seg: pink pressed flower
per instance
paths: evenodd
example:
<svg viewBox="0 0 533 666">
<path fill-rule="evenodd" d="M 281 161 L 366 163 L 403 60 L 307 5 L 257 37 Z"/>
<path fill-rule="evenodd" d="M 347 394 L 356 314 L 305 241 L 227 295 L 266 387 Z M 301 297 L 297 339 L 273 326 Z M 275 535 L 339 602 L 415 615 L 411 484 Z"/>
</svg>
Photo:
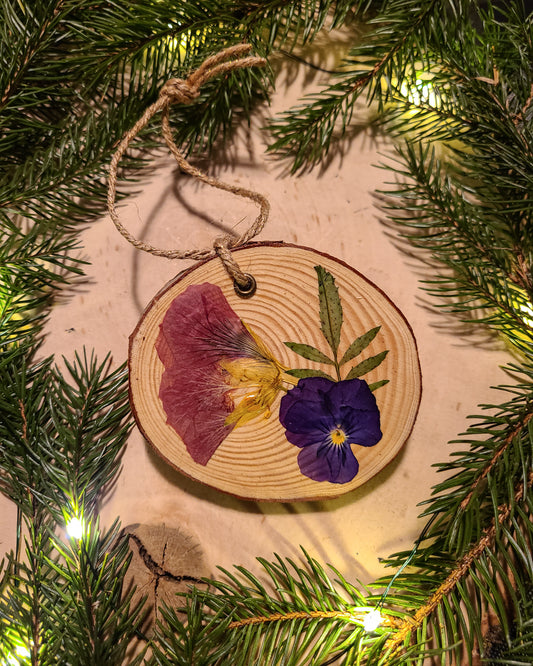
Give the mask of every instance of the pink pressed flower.
<svg viewBox="0 0 533 666">
<path fill-rule="evenodd" d="M 190 286 L 172 302 L 161 324 L 156 346 L 159 357 L 164 367 L 159 393 L 168 423 L 180 436 L 194 461 L 205 466 L 221 443 L 234 428 L 260 415 L 270 416 L 270 407 L 281 387 L 283 369 L 258 338 L 240 319 L 232 309 L 218 286 L 206 283 Z"/>
</svg>

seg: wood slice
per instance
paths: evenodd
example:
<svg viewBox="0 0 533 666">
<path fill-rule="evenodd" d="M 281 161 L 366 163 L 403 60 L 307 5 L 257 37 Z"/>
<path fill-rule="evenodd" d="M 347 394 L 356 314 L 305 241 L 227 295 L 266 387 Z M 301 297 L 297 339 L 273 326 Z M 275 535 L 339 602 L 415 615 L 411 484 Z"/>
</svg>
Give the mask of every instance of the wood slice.
<svg viewBox="0 0 533 666">
<path fill-rule="evenodd" d="M 357 271 L 339 260 L 311 249 L 282 243 L 254 243 L 236 250 L 234 256 L 241 269 L 256 278 L 257 290 L 253 297 L 245 300 L 236 294 L 233 283 L 218 258 L 203 262 L 184 272 L 165 286 L 149 304 L 130 339 L 129 361 L 131 402 L 136 421 L 145 438 L 170 465 L 190 477 L 227 493 L 249 500 L 286 501 L 316 500 L 337 497 L 362 485 L 387 465 L 398 453 L 412 430 L 421 398 L 421 376 L 416 344 L 411 328 L 403 315 L 384 293 Z M 381 415 L 382 440 L 373 447 L 357 446 L 353 448 L 360 466 L 354 480 L 344 484 L 314 481 L 301 473 L 297 463 L 298 448 L 288 442 L 278 418 L 280 396 L 274 401 L 271 418 L 257 418 L 231 432 L 205 466 L 194 462 L 177 433 L 168 423 L 158 394 L 164 368 L 155 347 L 163 318 L 172 301 L 189 286 L 206 282 L 218 285 L 235 313 L 257 333 L 276 358 L 286 367 L 325 369 L 320 365 L 298 356 L 285 345 L 285 341 L 307 343 L 329 354 L 329 349 L 320 328 L 317 275 L 314 269 L 318 264 L 334 276 L 344 312 L 340 346 L 340 355 L 359 336 L 377 326 L 382 326 L 379 334 L 356 360 L 363 360 L 384 350 L 390 350 L 383 363 L 363 377 L 369 384 L 386 378 L 390 382 L 376 390 L 375 395 Z"/>
<path fill-rule="evenodd" d="M 131 562 L 125 578 L 125 589 L 129 590 L 129 585 L 133 584 L 136 588 L 131 601 L 133 607 L 143 598 L 147 598 L 144 608 L 146 615 L 142 631 L 152 637 L 155 622 L 160 618 L 160 609 L 164 604 L 174 609 L 181 600 L 175 595 L 187 592 L 192 586 L 204 587 L 203 579 L 209 575 L 201 547 L 197 541 L 183 529 L 161 525 L 134 524 L 123 528 L 129 542 L 131 553 Z"/>
</svg>

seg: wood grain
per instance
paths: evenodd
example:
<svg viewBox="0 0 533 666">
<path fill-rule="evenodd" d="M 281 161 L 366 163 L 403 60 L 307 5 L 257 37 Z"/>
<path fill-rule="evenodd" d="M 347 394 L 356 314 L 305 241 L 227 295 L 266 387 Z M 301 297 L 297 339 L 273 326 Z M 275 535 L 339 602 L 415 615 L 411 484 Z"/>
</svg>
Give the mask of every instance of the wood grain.
<svg viewBox="0 0 533 666">
<path fill-rule="evenodd" d="M 129 365 L 131 404 L 138 426 L 147 440 L 168 463 L 188 476 L 210 486 L 245 499 L 275 501 L 295 501 L 333 498 L 357 488 L 386 466 L 398 453 L 412 430 L 421 398 L 421 376 L 416 344 L 411 328 L 402 314 L 383 292 L 358 272 L 337 259 L 311 249 L 280 243 L 255 243 L 235 250 L 235 257 L 243 271 L 254 276 L 258 285 L 256 294 L 251 299 L 243 299 L 236 295 L 232 282 L 218 259 L 208 260 L 181 274 L 162 289 L 149 304 L 130 339 Z M 277 418 L 280 397 L 275 401 L 270 419 L 257 419 L 235 430 L 222 443 L 205 467 L 194 462 L 176 432 L 168 424 L 158 395 L 163 367 L 154 348 L 161 322 L 172 301 L 190 285 L 207 282 L 219 285 L 232 308 L 261 338 L 282 364 L 291 367 L 326 368 L 298 356 L 284 345 L 284 340 L 311 344 L 327 354 L 331 352 L 320 330 L 317 275 L 313 267 L 319 264 L 334 275 L 344 311 L 339 358 L 353 340 L 375 326 L 381 325 L 381 331 L 368 347 L 348 367 L 385 349 L 390 350 L 383 363 L 363 377 L 369 383 L 388 378 L 390 382 L 375 392 L 381 415 L 383 438 L 375 447 L 353 447 L 360 465 L 359 474 L 347 485 L 313 481 L 300 473 L 297 462 L 298 448 L 289 443 Z"/>
</svg>

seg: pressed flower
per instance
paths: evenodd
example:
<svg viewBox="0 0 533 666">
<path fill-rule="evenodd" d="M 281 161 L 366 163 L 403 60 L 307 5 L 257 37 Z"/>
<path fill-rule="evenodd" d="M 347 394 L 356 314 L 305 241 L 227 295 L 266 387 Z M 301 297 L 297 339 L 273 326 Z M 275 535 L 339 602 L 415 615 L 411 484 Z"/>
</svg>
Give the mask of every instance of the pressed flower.
<svg viewBox="0 0 533 666">
<path fill-rule="evenodd" d="M 246 326 L 232 309 L 218 286 L 205 283 L 190 286 L 172 302 L 161 324 L 156 346 L 159 357 L 164 367 L 159 393 L 168 423 L 179 434 L 192 458 L 199 463 L 205 465 L 221 443 L 234 428 L 262 415 L 269 417 L 271 406 L 282 386 L 283 368 L 254 333 Z"/>
<path fill-rule="evenodd" d="M 352 450 L 352 445 L 373 446 L 379 442 L 382 437 L 380 426 L 380 415 L 375 398 L 365 381 L 358 378 L 336 382 L 322 377 L 311 377 L 303 379 L 281 399 L 279 419 L 286 431 L 286 436 L 289 442 L 302 449 L 298 455 L 298 462 L 301 473 L 316 481 L 328 481 L 334 483 L 348 483 L 358 474 L 359 464 Z"/>
</svg>

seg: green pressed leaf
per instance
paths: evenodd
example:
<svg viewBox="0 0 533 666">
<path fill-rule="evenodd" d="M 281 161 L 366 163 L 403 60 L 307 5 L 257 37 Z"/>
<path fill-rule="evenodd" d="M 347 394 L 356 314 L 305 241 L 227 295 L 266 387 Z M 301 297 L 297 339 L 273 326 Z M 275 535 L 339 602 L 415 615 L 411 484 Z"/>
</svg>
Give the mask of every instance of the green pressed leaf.
<svg viewBox="0 0 533 666">
<path fill-rule="evenodd" d="M 335 280 L 333 275 L 320 266 L 314 266 L 318 276 L 319 294 L 319 313 L 321 324 L 321 329 L 336 358 L 336 356 L 340 340 L 341 329 L 343 318 L 343 313 L 337 286 L 335 284 Z"/>
<path fill-rule="evenodd" d="M 382 326 L 377 326 L 356 339 L 348 348 L 340 361 L 339 365 L 343 365 L 351 360 L 365 349 L 375 337 Z"/>
<path fill-rule="evenodd" d="M 333 377 L 319 370 L 307 369 L 293 369 L 287 371 L 287 374 L 299 378 L 317 377 L 321 377 L 326 378 L 332 381 L 337 381 Z"/>
<path fill-rule="evenodd" d="M 297 354 L 309 360 L 316 362 L 334 365 L 334 361 L 328 357 L 319 350 L 312 346 L 302 343 L 288 342 L 284 342 L 285 345 Z"/>
<path fill-rule="evenodd" d="M 345 379 L 351 379 L 360 377 L 370 371 L 379 366 L 384 359 L 388 353 L 388 349 L 374 356 L 368 358 L 352 368 Z"/>
<path fill-rule="evenodd" d="M 382 386 L 388 383 L 389 383 L 390 380 L 386 379 L 385 380 L 381 380 L 370 384 L 368 386 L 371 392 L 373 392 Z"/>
</svg>

